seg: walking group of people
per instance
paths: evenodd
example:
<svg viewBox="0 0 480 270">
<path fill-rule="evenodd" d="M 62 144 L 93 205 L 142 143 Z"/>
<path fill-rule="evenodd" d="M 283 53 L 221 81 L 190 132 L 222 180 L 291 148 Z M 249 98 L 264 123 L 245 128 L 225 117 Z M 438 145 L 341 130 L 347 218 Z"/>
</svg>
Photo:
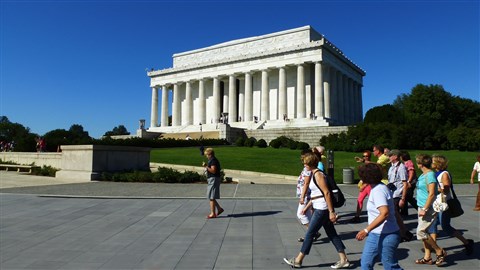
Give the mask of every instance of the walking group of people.
<svg viewBox="0 0 480 270">
<path fill-rule="evenodd" d="M 446 201 L 454 196 L 452 176 L 448 171 L 448 160 L 445 156 L 420 154 L 414 159 L 421 174 L 417 177 L 414 165 L 408 152 L 395 149 L 387 151 L 379 145 L 375 145 L 372 152 L 377 158 L 376 162 L 371 161 L 371 152 L 367 150 L 363 152 L 363 156 L 354 158 L 358 162 L 364 163 L 357 169 L 361 180 L 355 216 L 350 222 L 359 223 L 364 199 L 368 198 L 366 207 L 368 219 L 367 226 L 356 234 L 356 240 L 365 242 L 361 258 L 361 269 L 368 270 L 373 269 L 378 257 L 381 261 L 384 269 L 403 269 L 398 262 L 396 251 L 401 241 L 412 241 L 414 236 L 404 225 L 403 218 L 408 216 L 408 203 L 418 211 L 418 223 L 415 236 L 423 243 L 424 256 L 415 260 L 416 264 L 436 265 L 440 266 L 446 262 L 447 251 L 437 244 L 437 228 L 439 224 L 447 235 L 458 238 L 465 247 L 467 255 L 473 255 L 474 241 L 465 237 L 451 225 L 451 216 L 449 211 L 438 211 L 434 205 L 437 194 L 444 193 Z M 330 267 L 334 269 L 348 268 L 352 266 L 345 252 L 346 247 L 335 229 L 335 225 L 339 218 L 333 205 L 332 192 L 329 188 L 322 161 L 325 147 L 320 146 L 302 151 L 301 156 L 303 167 L 298 179 L 296 195 L 299 199 L 297 217 L 306 230 L 305 236 L 298 239 L 302 244 L 300 251 L 294 258 L 284 258 L 284 262 L 294 268 L 301 268 L 305 256 L 309 254 L 313 244 L 321 235 L 319 230 L 323 227 L 328 238 L 334 246 L 340 259 Z M 217 218 L 224 210 L 217 201 L 220 197 L 220 164 L 212 148 L 207 148 L 204 152 L 209 161 L 203 164 L 208 181 L 207 194 L 210 203 L 210 212 L 206 219 Z M 475 210 L 480 210 L 480 155 L 478 155 L 471 176 L 472 185 L 474 176 L 478 173 L 479 189 Z M 433 260 L 432 252 L 437 256 Z M 413 196 L 416 188 L 416 198 Z"/>
<path fill-rule="evenodd" d="M 439 224 L 447 235 L 455 237 L 461 241 L 465 248 L 467 256 L 473 254 L 474 242 L 470 239 L 466 239 L 459 231 L 452 227 L 450 212 L 434 209 L 434 202 L 438 193 L 444 193 L 446 201 L 452 198 L 453 183 L 451 174 L 447 171 L 448 161 L 445 156 L 420 154 L 416 156 L 415 161 L 421 174 L 417 177 L 414 165 L 407 151 L 387 150 L 376 144 L 373 148 L 373 153 L 377 158 L 376 162 L 371 161 L 371 154 L 369 150 L 364 151 L 362 157 L 356 157 L 355 161 L 363 163 L 358 169 L 360 178 L 359 191 L 355 216 L 348 221 L 355 223 L 361 223 L 361 215 L 364 199 L 368 197 L 366 209 L 368 216 L 367 226 L 356 234 L 356 240 L 365 242 L 361 258 L 361 269 L 373 269 L 378 257 L 381 261 L 384 269 L 402 269 L 395 254 L 400 242 L 413 240 L 414 236 L 405 226 L 403 219 L 408 216 L 408 204 L 418 210 L 418 223 L 416 231 L 417 240 L 422 240 L 424 255 L 414 263 L 440 266 L 445 263 L 447 252 L 437 244 L 437 228 Z M 305 256 L 309 254 L 313 242 L 320 236 L 319 229 L 323 227 L 329 239 L 333 244 L 341 259 L 330 267 L 334 269 L 348 268 L 352 266 L 345 253 L 345 246 L 336 231 L 334 225 L 339 220 L 332 205 L 331 194 L 327 187 L 326 177 L 320 155 L 314 153 L 318 148 L 313 150 L 302 152 L 301 157 L 304 167 L 297 181 L 297 196 L 299 200 L 297 216 L 301 223 L 308 229 L 304 237 L 298 239 L 303 244 L 298 255 L 290 259 L 284 258 L 285 263 L 295 268 L 300 268 Z M 480 196 L 480 154 L 471 177 L 472 184 L 475 173 L 479 173 L 479 196 L 477 196 L 477 210 Z M 414 189 L 418 190 L 414 198 Z M 437 256 L 433 260 L 432 252 Z"/>
</svg>

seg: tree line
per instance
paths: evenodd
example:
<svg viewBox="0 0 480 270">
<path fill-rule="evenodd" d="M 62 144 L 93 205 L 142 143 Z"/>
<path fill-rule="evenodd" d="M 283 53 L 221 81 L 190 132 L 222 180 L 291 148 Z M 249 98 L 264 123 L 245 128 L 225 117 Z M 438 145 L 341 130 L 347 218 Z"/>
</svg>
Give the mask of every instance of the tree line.
<svg viewBox="0 0 480 270">
<path fill-rule="evenodd" d="M 419 84 L 412 88 L 411 93 L 399 95 L 392 104 L 375 107 L 367 111 L 363 123 L 349 127 L 347 132 L 325 136 L 320 139 L 320 144 L 329 149 L 340 151 L 361 151 L 371 148 L 375 143 L 391 148 L 429 150 L 447 150 L 476 151 L 480 150 L 480 102 L 455 96 L 448 92 L 440 85 L 427 85 Z"/>
</svg>

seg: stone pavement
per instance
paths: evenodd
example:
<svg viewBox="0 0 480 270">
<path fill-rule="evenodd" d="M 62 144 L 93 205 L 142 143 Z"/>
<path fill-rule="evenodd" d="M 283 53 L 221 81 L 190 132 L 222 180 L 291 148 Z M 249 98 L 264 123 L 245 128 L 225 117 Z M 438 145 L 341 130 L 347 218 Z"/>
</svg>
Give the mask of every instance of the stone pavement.
<svg viewBox="0 0 480 270">
<path fill-rule="evenodd" d="M 55 178 L 32 176 L 20 173 L 0 171 L 0 269 L 290 269 L 281 258 L 295 256 L 302 246 L 295 240 L 306 232 L 296 219 L 297 201 L 294 197 L 295 184 L 274 184 L 280 180 L 254 174 L 250 182 L 248 176 L 237 184 L 223 184 L 221 204 L 226 211 L 217 219 L 207 220 L 208 203 L 205 197 L 205 184 L 156 184 L 93 182 L 78 181 L 74 183 Z M 475 252 L 473 256 L 466 256 L 459 241 L 440 234 L 439 244 L 447 250 L 448 254 L 446 267 L 450 269 L 480 269 L 480 248 L 479 241 L 480 213 L 472 211 L 478 185 L 456 185 L 456 192 L 460 195 L 465 212 L 462 217 L 453 220 L 453 225 L 475 241 Z M 364 243 L 355 240 L 355 234 L 366 226 L 366 218 L 364 214 L 362 224 L 341 223 L 335 226 L 347 248 L 347 254 L 353 265 L 352 269 L 360 269 L 359 262 Z M 311 252 L 304 261 L 304 268 L 330 269 L 330 265 L 339 258 L 322 229 L 322 237 L 313 246 Z M 405 269 L 431 269 L 436 267 L 415 265 L 413 261 L 421 256 L 421 244 L 418 240 L 399 244 L 398 253 L 401 266 Z M 355 185 L 340 185 L 347 198 L 347 205 L 337 210 L 344 221 L 352 216 L 355 208 L 357 190 Z M 410 210 L 410 217 L 405 223 L 413 233 L 416 226 L 416 210 Z M 374 269 L 383 269 L 380 264 Z"/>
</svg>

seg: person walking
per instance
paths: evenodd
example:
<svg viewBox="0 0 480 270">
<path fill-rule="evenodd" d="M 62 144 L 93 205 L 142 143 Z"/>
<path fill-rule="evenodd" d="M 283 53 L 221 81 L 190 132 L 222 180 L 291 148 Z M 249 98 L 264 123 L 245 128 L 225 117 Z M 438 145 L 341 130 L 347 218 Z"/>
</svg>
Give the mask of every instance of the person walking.
<svg viewBox="0 0 480 270">
<path fill-rule="evenodd" d="M 435 263 L 438 267 L 445 262 L 447 254 L 443 248 L 439 247 L 435 239 L 431 237 L 428 231 L 431 226 L 435 224 L 437 217 L 437 212 L 434 211 L 433 207 L 433 203 L 438 192 L 437 187 L 437 181 L 434 173 L 431 169 L 432 161 L 432 157 L 425 154 L 420 154 L 416 156 L 417 167 L 423 172 L 418 178 L 417 189 L 417 204 L 419 208 L 418 213 L 417 240 L 422 240 L 425 252 L 423 257 L 415 261 L 416 264 L 431 264 Z M 429 254 L 429 250 L 435 250 L 437 257 L 434 262 Z"/>
<path fill-rule="evenodd" d="M 476 211 L 480 211 L 480 154 L 477 155 L 477 160 L 474 165 L 473 169 L 471 173 L 470 183 L 473 184 L 474 184 L 474 180 L 475 174 L 477 174 L 478 180 L 478 190 L 477 195 L 476 204 L 473 210 Z"/>
<path fill-rule="evenodd" d="M 448 160 L 445 156 L 441 155 L 432 155 L 432 169 L 436 170 L 436 175 L 438 183 L 439 183 L 440 191 L 444 193 L 447 201 L 453 197 L 452 192 L 453 185 L 452 178 L 450 174 L 447 170 L 448 166 Z M 463 237 L 462 233 L 451 226 L 451 217 L 448 210 L 439 213 L 438 220 L 437 224 L 433 225 L 435 226 L 439 223 L 446 234 L 450 236 L 455 237 L 460 240 L 463 244 L 465 248 L 467 255 L 472 255 L 474 250 L 474 241 L 471 239 L 467 239 Z"/>
<path fill-rule="evenodd" d="M 307 169 L 303 162 L 305 154 L 310 152 L 313 150 L 307 149 L 301 151 L 301 158 L 303 169 L 299 176 L 297 180 L 297 185 L 296 194 L 299 199 L 299 204 L 297 210 L 297 217 L 302 225 L 303 225 L 308 229 L 309 224 L 311 219 L 312 213 L 311 209 L 304 211 L 306 205 L 307 205 L 311 198 L 310 193 L 309 185 L 311 180 L 311 171 Z M 320 233 L 318 231 L 314 237 L 315 242 L 320 236 Z M 298 238 L 298 242 L 304 242 L 304 237 Z"/>
<path fill-rule="evenodd" d="M 388 171 L 388 178 L 389 182 L 387 186 L 392 193 L 395 209 L 396 220 L 398 225 L 400 229 L 400 233 L 403 241 L 411 241 L 415 235 L 408 231 L 400 214 L 400 208 L 403 208 L 406 203 L 407 188 L 408 188 L 406 184 L 407 180 L 407 171 L 405 166 L 400 160 L 400 151 L 396 149 L 388 151 L 388 155 L 391 166 Z"/>
<path fill-rule="evenodd" d="M 362 180 L 361 176 L 358 184 L 359 192 L 357 199 L 356 212 L 354 217 L 347 221 L 347 222 L 352 223 L 358 223 L 362 222 L 360 217 L 363 207 L 363 203 L 366 197 L 369 196 L 371 190 L 371 186 Z M 362 155 L 362 157 L 356 157 L 354 158 L 356 162 L 367 164 L 371 159 L 371 153 L 369 150 L 365 150 Z"/>
<path fill-rule="evenodd" d="M 382 182 L 382 170 L 377 164 L 371 163 L 360 166 L 359 170 L 359 174 L 363 181 L 372 187 L 367 203 L 368 221 L 368 226 L 364 229 L 359 231 L 356 236 L 357 241 L 361 241 L 367 238 L 364 247 L 361 258 L 361 270 L 374 270 L 375 258 L 380 255 L 384 269 L 389 270 L 393 270 L 402 269 L 398 263 L 398 259 L 396 256 L 396 251 L 400 242 L 399 227 L 396 220 L 394 200 L 390 191 Z"/>
<path fill-rule="evenodd" d="M 400 154 L 400 159 L 404 164 L 407 171 L 408 178 L 406 183 L 407 187 L 407 192 L 404 206 L 400 209 L 400 213 L 404 218 L 408 217 L 408 204 L 409 204 L 418 211 L 418 208 L 416 200 L 414 197 L 414 192 L 416 187 L 417 181 L 417 177 L 414 165 L 411 159 L 408 151 L 403 150 Z"/>
<path fill-rule="evenodd" d="M 301 250 L 297 256 L 290 259 L 284 258 L 283 261 L 294 268 L 300 268 L 306 255 L 308 255 L 312 246 L 315 234 L 318 232 L 321 227 L 324 227 L 326 234 L 335 247 L 339 255 L 340 259 L 337 263 L 331 265 L 331 268 L 338 269 L 347 268 L 351 266 L 345 252 L 345 247 L 342 241 L 338 235 L 333 224 L 337 219 L 331 198 L 332 195 L 328 188 L 325 174 L 317 168 L 319 160 L 314 153 L 306 153 L 304 157 L 304 164 L 309 171 L 312 171 L 312 178 L 309 185 L 311 192 L 311 199 L 303 211 L 307 211 L 312 206 L 314 210 L 308 229 L 306 233 L 304 242 L 302 244 Z"/>
<path fill-rule="evenodd" d="M 203 167 L 205 168 L 207 176 L 207 197 L 209 200 L 210 209 L 210 213 L 207 217 L 207 219 L 215 218 L 225 211 L 219 204 L 217 200 L 220 199 L 220 188 L 221 176 L 220 172 L 221 170 L 220 163 L 216 157 L 213 148 L 206 148 L 204 154 L 208 159 L 208 163 L 203 162 Z"/>
</svg>

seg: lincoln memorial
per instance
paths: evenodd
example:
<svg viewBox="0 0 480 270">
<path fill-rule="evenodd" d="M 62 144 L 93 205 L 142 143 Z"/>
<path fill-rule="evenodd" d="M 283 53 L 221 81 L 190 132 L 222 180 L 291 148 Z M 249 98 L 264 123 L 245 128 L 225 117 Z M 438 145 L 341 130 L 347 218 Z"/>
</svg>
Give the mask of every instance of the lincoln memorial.
<svg viewBox="0 0 480 270">
<path fill-rule="evenodd" d="M 152 95 L 150 123 L 147 131 L 159 133 L 187 133 L 216 131 L 225 126 L 246 131 L 257 130 L 281 130 L 327 127 L 349 126 L 362 121 L 362 88 L 365 71 L 355 64 L 337 47 L 310 26 L 306 26 L 278 32 L 234 40 L 203 48 L 175 54 L 173 56 L 173 67 L 148 71 Z M 171 122 L 168 116 L 171 110 Z"/>
</svg>

